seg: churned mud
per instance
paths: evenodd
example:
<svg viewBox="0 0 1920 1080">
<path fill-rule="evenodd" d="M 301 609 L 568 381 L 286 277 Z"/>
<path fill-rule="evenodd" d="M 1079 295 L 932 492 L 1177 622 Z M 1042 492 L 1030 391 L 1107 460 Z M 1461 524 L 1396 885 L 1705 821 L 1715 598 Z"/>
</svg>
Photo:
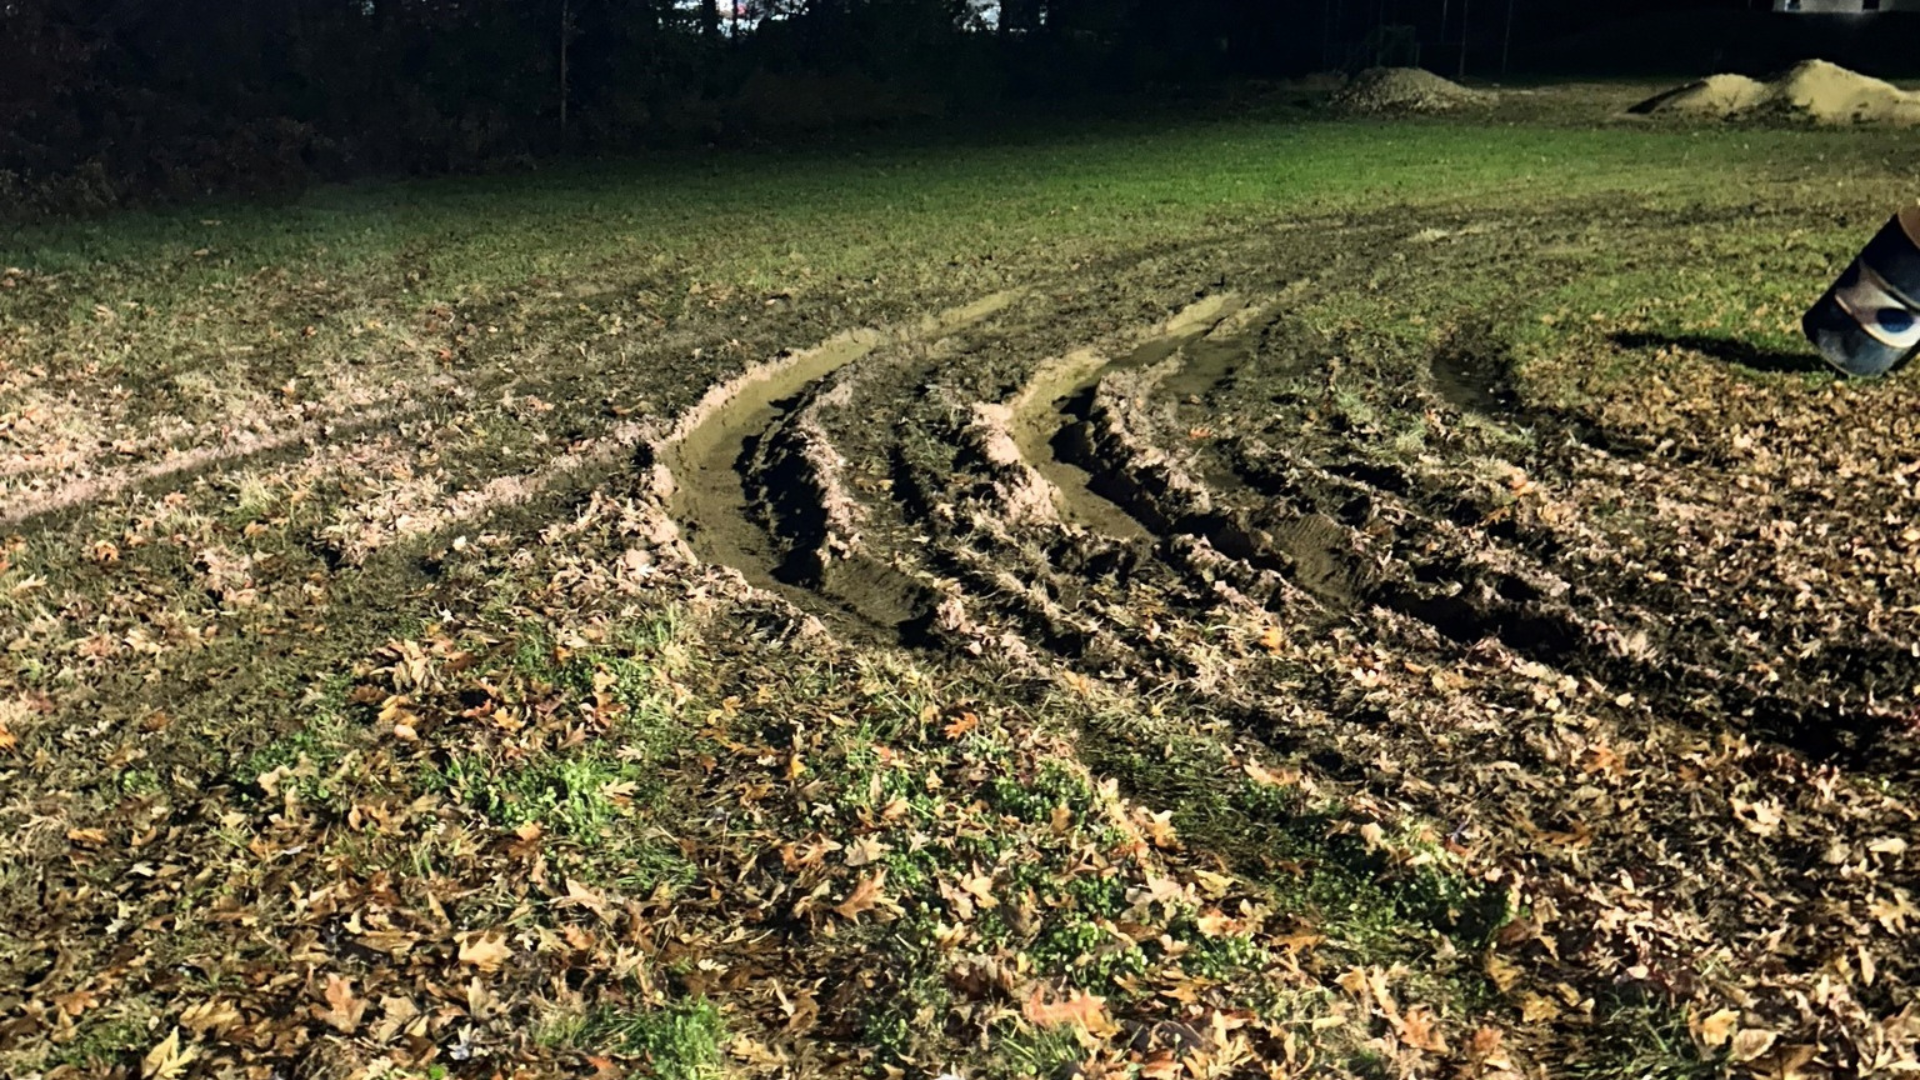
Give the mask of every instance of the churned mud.
<svg viewBox="0 0 1920 1080">
<path fill-rule="evenodd" d="M 839 459 L 818 421 L 830 380 L 856 361 L 873 358 L 885 365 L 898 353 L 936 348 L 945 336 L 1003 310 L 1017 298 L 1014 293 L 998 293 L 895 330 L 850 330 L 813 348 L 765 363 L 713 389 L 683 417 L 655 453 L 670 475 L 669 511 L 700 559 L 735 568 L 750 585 L 780 593 L 808 607 L 819 608 L 814 598 L 831 598 L 822 612 L 838 624 L 899 634 L 930 611 L 926 592 L 909 575 L 860 551 L 856 534 L 859 510 L 838 481 Z"/>
<path fill-rule="evenodd" d="M 734 391 L 666 453 L 678 484 L 671 509 L 699 553 L 833 624 L 837 612 L 921 649 L 1144 687 L 1220 717 L 1322 778 L 1439 821 L 1525 915 L 1499 932 L 1542 980 L 1578 987 L 1642 980 L 1686 997 L 1729 970 L 1754 971 L 1752 1013 L 1784 1017 L 1824 965 L 1868 955 L 1877 981 L 1817 1025 L 1865 1025 L 1915 1001 L 1908 916 L 1889 915 L 1917 886 L 1900 837 L 1913 829 L 1913 721 L 1920 684 L 1913 611 L 1876 602 L 1877 615 L 1846 627 L 1832 619 L 1852 573 L 1801 540 L 1821 524 L 1743 520 L 1742 492 L 1760 497 L 1727 449 L 1746 437 L 1670 411 L 1628 414 L 1545 399 L 1516 366 L 1506 327 L 1474 311 L 1432 331 L 1422 347 L 1300 315 L 1366 278 L 1363 267 L 1331 261 L 1311 279 L 1277 276 L 1290 241 L 1278 242 L 1261 273 L 1188 255 L 1185 296 L 1130 324 L 1072 305 L 1033 321 L 980 322 L 944 355 L 888 363 L 888 332 L 843 336 Z M 1453 241 L 1483 273 L 1510 265 L 1511 241 L 1464 230 Z M 1535 1005 L 1545 1046 L 1578 1028 L 1579 999 Z M 1794 914 L 1836 905 L 1851 917 L 1803 922 Z M 1726 368 L 1708 358 L 1694 375 L 1717 385 Z"/>
</svg>

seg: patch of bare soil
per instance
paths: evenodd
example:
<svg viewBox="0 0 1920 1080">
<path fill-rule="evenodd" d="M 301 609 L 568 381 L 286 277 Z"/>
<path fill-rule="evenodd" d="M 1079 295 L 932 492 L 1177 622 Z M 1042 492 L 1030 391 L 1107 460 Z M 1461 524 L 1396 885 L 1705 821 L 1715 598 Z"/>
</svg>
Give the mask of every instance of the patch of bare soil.
<svg viewBox="0 0 1920 1080">
<path fill-rule="evenodd" d="M 1723 118 L 1788 118 L 1826 125 L 1868 123 L 1908 126 L 1920 123 L 1920 96 L 1819 59 L 1801 62 L 1774 80 L 1764 82 L 1736 74 L 1721 74 L 1665 92 L 1631 107 L 1631 112 L 1642 114 L 1667 114 Z"/>
<path fill-rule="evenodd" d="M 1498 98 L 1494 93 L 1465 87 L 1425 70 L 1416 68 L 1372 68 L 1355 75 L 1328 98 L 1330 106 L 1344 111 L 1376 114 L 1445 112 L 1492 105 Z"/>
</svg>

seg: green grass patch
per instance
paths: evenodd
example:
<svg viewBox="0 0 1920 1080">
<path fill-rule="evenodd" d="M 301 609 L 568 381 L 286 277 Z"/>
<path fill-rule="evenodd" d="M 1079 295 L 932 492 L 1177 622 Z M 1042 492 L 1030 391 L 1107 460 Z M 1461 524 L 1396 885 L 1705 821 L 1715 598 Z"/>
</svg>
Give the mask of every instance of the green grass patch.
<svg viewBox="0 0 1920 1080">
<path fill-rule="evenodd" d="M 1430 851 L 1420 866 L 1401 866 L 1387 854 L 1391 843 L 1369 844 L 1340 807 L 1318 804 L 1295 789 L 1255 783 L 1245 778 L 1226 779 L 1225 751 L 1217 742 L 1162 726 L 1146 733 L 1141 719 L 1109 713 L 1092 715 L 1087 722 L 1096 736 L 1083 742 L 1089 767 L 1119 779 L 1124 789 L 1148 804 L 1172 808 L 1174 824 L 1183 838 L 1225 856 L 1252 879 L 1263 883 L 1284 907 L 1311 919 L 1331 939 L 1364 955 L 1387 957 L 1407 951 L 1431 933 L 1443 933 L 1468 950 L 1481 948 L 1508 916 L 1504 894 L 1450 872 L 1442 853 Z M 1403 836 L 1398 846 L 1414 843 Z"/>
<path fill-rule="evenodd" d="M 712 1080 L 723 1075 L 722 1050 L 728 1037 L 727 1026 L 717 1006 L 703 997 L 693 997 L 651 1009 L 633 1010 L 598 1008 L 585 1014 L 550 1018 L 536 1034 L 541 1041 L 578 1048 L 586 1052 L 616 1054 L 644 1059 L 644 1074 L 666 1080 Z"/>
<path fill-rule="evenodd" d="M 127 1065 L 147 1048 L 152 1037 L 141 1017 L 130 1014 L 104 1013 L 79 1021 L 75 1036 L 70 1042 L 54 1047 L 46 1057 L 49 1067 L 63 1066 L 87 1073 L 107 1073 L 117 1066 Z"/>
<path fill-rule="evenodd" d="M 232 779 L 244 790 L 262 790 L 270 783 L 276 790 L 289 791 L 303 804 L 326 807 L 336 804 L 343 793 L 339 767 L 356 743 L 356 730 L 347 715 L 351 678 L 336 674 L 320 683 L 307 701 L 311 712 L 303 725 L 287 735 L 275 738 L 239 759 L 231 770 Z"/>
<path fill-rule="evenodd" d="M 365 349 L 389 332 L 380 310 L 471 303 L 516 288 L 516 314 L 492 319 L 498 333 L 513 337 L 536 310 L 571 311 L 584 296 L 645 293 L 648 310 L 666 317 L 712 296 L 711 288 L 872 292 L 968 285 L 981 265 L 1065 266 L 1087 252 L 1175 238 L 1303 212 L 1548 203 L 1615 192 L 1646 206 L 1738 205 L 1812 174 L 1851 168 L 1864 184 L 1897 177 L 1913 155 L 1895 133 L 1709 129 L 1692 132 L 1607 128 L 1510 128 L 1436 122 L 1338 122 L 1254 117 L 1227 121 L 1102 122 L 997 140 L 896 141 L 861 151 L 675 157 L 646 163 L 569 166 L 531 175 L 369 184 L 319 189 L 288 205 L 221 204 L 17 229 L 8 244 L 14 266 L 71 278 L 56 297 L 11 300 L 43 325 L 89 326 L 103 302 L 142 322 L 147 339 L 209 338 L 209 324 L 237 345 L 315 328 L 338 351 Z M 233 322 L 234 308 L 267 315 L 251 327 Z"/>
<path fill-rule="evenodd" d="M 1593 1037 L 1582 1048 L 1580 1058 L 1567 1062 L 1566 1075 L 1584 1080 L 1699 1080 L 1726 1075 L 1725 1054 L 1701 1050 L 1689 1033 L 1684 1013 L 1673 1003 L 1625 988 L 1606 994 L 1596 1004 Z"/>
</svg>

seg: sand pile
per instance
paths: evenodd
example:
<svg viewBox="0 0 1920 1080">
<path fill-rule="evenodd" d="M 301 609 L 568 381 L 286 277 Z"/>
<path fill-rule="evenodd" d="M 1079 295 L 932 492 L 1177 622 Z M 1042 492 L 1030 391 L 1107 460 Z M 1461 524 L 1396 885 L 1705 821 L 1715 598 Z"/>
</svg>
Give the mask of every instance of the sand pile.
<svg viewBox="0 0 1920 1080">
<path fill-rule="evenodd" d="M 1408 112 L 1414 113 L 1441 112 L 1467 107 L 1490 105 L 1494 99 L 1494 94 L 1467 88 L 1424 70 L 1412 68 L 1372 68 L 1357 74 L 1331 96 L 1330 102 L 1334 107 L 1354 112 L 1375 113 Z"/>
<path fill-rule="evenodd" d="M 1776 116 L 1796 118 L 1822 124 L 1879 123 L 1920 126 L 1920 95 L 1903 91 L 1889 83 L 1817 59 L 1802 62 L 1772 82 L 1763 82 L 1739 75 L 1722 74 L 1666 92 L 1633 107 L 1631 112 L 1738 118 Z"/>
</svg>

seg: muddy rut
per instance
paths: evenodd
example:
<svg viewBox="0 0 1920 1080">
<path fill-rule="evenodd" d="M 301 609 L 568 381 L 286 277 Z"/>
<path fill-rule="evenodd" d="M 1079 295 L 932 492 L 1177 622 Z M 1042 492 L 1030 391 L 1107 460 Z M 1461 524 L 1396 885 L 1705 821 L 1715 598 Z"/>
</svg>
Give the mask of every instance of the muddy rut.
<svg viewBox="0 0 1920 1080">
<path fill-rule="evenodd" d="M 1701 484 L 1700 462 L 1671 459 L 1603 418 L 1530 403 L 1494 326 L 1469 320 L 1410 355 L 1353 332 L 1325 332 L 1299 312 L 1345 284 L 1332 269 L 1317 279 L 1264 273 L 1163 292 L 1160 309 L 1126 321 L 1099 305 L 1000 295 L 911 327 L 848 332 L 716 391 L 663 448 L 672 513 L 696 552 L 843 634 L 1044 678 L 1062 669 L 1181 702 L 1296 760 L 1321 783 L 1448 827 L 1453 846 L 1521 912 L 1501 939 L 1551 980 L 1598 989 L 1631 983 L 1688 1000 L 1728 969 L 1760 973 L 1749 1011 L 1780 1023 L 1862 1031 L 1914 1001 L 1920 966 L 1887 904 L 1920 888 L 1920 874 L 1894 838 L 1914 829 L 1907 793 L 1920 781 L 1910 740 L 1920 668 L 1898 616 L 1826 648 L 1806 603 L 1760 618 L 1716 588 L 1685 545 L 1647 546 L 1618 530 L 1676 513 L 1662 484 Z M 1810 1019 L 1796 1003 L 1820 973 L 1871 956 L 1877 981 Z M 1782 923 L 1782 912 L 1819 909 L 1834 917 Z"/>
</svg>

